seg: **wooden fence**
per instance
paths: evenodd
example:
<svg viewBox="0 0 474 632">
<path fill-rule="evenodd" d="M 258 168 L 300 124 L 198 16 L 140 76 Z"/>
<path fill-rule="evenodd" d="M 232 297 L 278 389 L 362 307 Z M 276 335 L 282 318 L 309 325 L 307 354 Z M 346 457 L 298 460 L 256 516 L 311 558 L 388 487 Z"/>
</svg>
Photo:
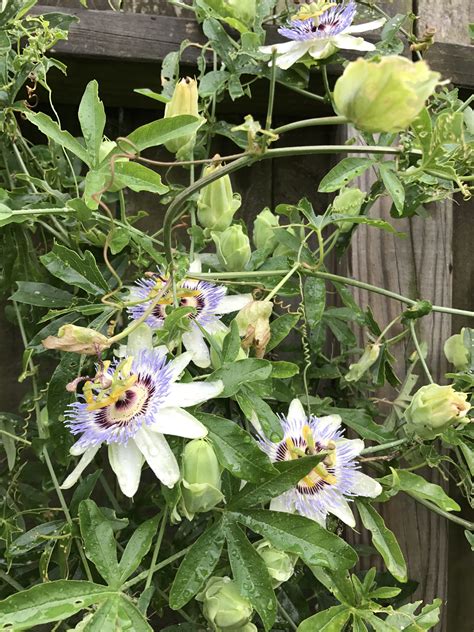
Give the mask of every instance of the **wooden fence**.
<svg viewBox="0 0 474 632">
<path fill-rule="evenodd" d="M 198 25 L 181 10 L 173 8 L 164 0 L 123 0 L 124 13 L 111 12 L 107 0 L 89 0 L 89 10 L 81 9 L 79 0 L 44 0 L 35 11 L 60 7 L 79 16 L 80 22 L 72 27 L 69 40 L 56 45 L 55 54 L 68 64 L 68 78 L 53 75 L 52 84 L 54 97 L 65 128 L 75 131 L 77 105 L 87 82 L 94 77 L 99 81 L 101 95 L 108 109 L 108 135 L 124 135 L 137 125 L 153 118 L 160 105 L 133 92 L 134 87 L 159 89 L 160 63 L 168 52 L 178 49 L 182 40 L 203 41 Z M 383 232 L 367 231 L 363 225 L 356 231 L 351 251 L 344 261 L 334 262 L 334 270 L 415 298 L 424 297 L 436 303 L 473 310 L 473 260 L 470 253 L 474 235 L 473 205 L 457 199 L 434 205 L 430 210 L 431 219 L 410 218 L 397 221 L 397 228 L 408 234 L 404 240 Z M 395 531 L 408 560 L 410 576 L 421 580 L 415 597 L 428 601 L 439 595 L 448 603 L 436 632 L 472 632 L 473 623 L 469 621 L 473 572 L 469 548 L 460 527 L 450 524 L 407 497 L 401 496 L 381 508 L 388 525 Z M 427 54 L 428 62 L 467 94 L 474 85 L 473 61 L 474 47 L 470 46 L 467 24 L 474 21 L 474 3 L 464 0 L 396 0 L 384 4 L 389 13 L 412 11 L 421 17 L 416 26 L 419 34 L 429 25 L 437 28 L 437 43 Z M 295 157 L 288 161 L 265 161 L 235 175 L 234 186 L 243 196 L 242 216 L 249 219 L 264 207 L 308 197 L 316 209 L 327 205 L 327 196 L 316 192 L 318 183 L 330 166 L 326 157 Z M 16 383 L 21 355 L 21 345 L 15 328 L 3 321 L 0 326 L 4 339 L 0 368 L 3 383 L 0 398 L 0 410 L 15 410 L 24 389 Z M 466 323 L 462 318 L 437 314 L 423 319 L 423 336 L 430 346 L 430 365 L 436 378 L 441 382 L 446 368 L 442 351 L 443 340 Z M 275 116 L 278 125 L 309 115 L 315 116 L 323 112 L 322 106 L 301 99 L 278 87 Z M 268 85 L 264 81 L 254 90 L 256 99 L 219 103 L 219 116 L 238 121 L 250 110 L 256 119 L 263 115 Z M 356 290 L 355 295 L 362 305 L 370 305 L 379 321 L 386 324 L 399 312 L 400 305 L 376 295 Z M 301 129 L 302 145 L 332 143 L 337 132 L 334 128 Z M 152 196 L 134 196 L 132 204 L 150 210 L 149 227 L 156 227 L 161 215 Z M 371 212 L 377 216 L 389 216 L 389 202 L 382 199 Z M 183 61 L 191 66 L 193 62 L 192 52 L 184 54 Z M 295 132 L 291 142 L 298 144 L 299 138 Z M 440 484 L 439 476 L 426 473 Z M 456 489 L 449 492 L 457 498 Z M 401 348 L 400 359 L 406 350 Z"/>
</svg>

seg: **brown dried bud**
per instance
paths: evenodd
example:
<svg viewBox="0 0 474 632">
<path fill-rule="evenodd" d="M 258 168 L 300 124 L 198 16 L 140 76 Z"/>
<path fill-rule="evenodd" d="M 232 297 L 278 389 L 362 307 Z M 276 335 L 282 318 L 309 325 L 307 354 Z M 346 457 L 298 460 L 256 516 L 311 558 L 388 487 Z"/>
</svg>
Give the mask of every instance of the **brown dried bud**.
<svg viewBox="0 0 474 632">
<path fill-rule="evenodd" d="M 49 336 L 41 342 L 46 349 L 54 349 L 88 355 L 97 355 L 103 350 L 110 346 L 108 338 L 102 334 L 89 328 L 77 326 L 72 324 L 62 325 L 58 332 L 58 336 Z"/>
</svg>

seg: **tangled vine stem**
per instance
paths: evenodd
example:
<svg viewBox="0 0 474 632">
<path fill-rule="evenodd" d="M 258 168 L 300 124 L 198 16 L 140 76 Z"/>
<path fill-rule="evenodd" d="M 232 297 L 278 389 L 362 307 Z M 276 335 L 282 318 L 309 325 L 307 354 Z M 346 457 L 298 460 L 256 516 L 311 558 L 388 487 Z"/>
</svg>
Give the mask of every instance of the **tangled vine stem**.
<svg viewBox="0 0 474 632">
<path fill-rule="evenodd" d="M 196 181 L 179 194 L 170 205 L 164 219 L 163 225 L 165 254 L 168 262 L 172 263 L 173 256 L 172 239 L 172 228 L 174 223 L 184 212 L 184 206 L 189 197 L 205 186 L 224 176 L 261 160 L 302 155 L 329 154 L 350 153 L 373 154 L 385 155 L 390 154 L 395 155 L 403 153 L 402 147 L 382 146 L 347 145 L 321 145 L 319 146 L 302 146 L 270 149 L 261 154 L 253 153 L 236 160 L 217 171 Z"/>
</svg>

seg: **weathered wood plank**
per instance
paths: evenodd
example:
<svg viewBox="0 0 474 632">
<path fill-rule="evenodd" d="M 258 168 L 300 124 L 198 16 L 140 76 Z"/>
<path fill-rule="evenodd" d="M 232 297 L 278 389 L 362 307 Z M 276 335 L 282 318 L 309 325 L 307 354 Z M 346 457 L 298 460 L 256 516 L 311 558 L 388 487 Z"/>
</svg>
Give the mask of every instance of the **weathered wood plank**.
<svg viewBox="0 0 474 632">
<path fill-rule="evenodd" d="M 119 12 L 61 8 L 62 11 L 76 15 L 80 18 L 80 22 L 72 26 L 68 40 L 57 44 L 53 51 L 57 54 L 90 58 L 95 61 L 99 59 L 131 60 L 135 63 L 158 63 L 170 52 L 178 49 L 182 41 L 186 39 L 203 44 L 204 38 L 198 24 L 191 19 L 166 15 L 138 14 Z M 451 43 L 439 43 L 430 50 L 428 57 L 432 66 L 441 71 L 457 85 L 468 87 L 474 85 L 471 58 L 473 48 Z M 196 49 L 189 48 L 183 54 L 183 63 L 193 63 L 196 58 Z M 268 43 L 281 39 L 276 33 L 274 27 L 268 27 Z M 34 8 L 33 13 L 46 12 L 58 9 L 41 5 Z M 335 68 L 330 68 L 331 72 L 335 72 Z"/>
</svg>

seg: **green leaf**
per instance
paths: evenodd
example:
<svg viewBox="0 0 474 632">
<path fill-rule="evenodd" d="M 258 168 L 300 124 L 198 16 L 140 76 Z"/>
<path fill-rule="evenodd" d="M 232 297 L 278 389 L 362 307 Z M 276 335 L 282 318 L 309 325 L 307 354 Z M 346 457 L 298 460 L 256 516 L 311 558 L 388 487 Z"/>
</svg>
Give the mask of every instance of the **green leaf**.
<svg viewBox="0 0 474 632">
<path fill-rule="evenodd" d="M 311 566 L 311 571 L 317 579 L 328 591 L 332 593 L 339 602 L 351 606 L 357 606 L 358 599 L 355 593 L 351 577 L 347 570 L 341 571 L 332 571 L 319 567 Z"/>
<path fill-rule="evenodd" d="M 272 409 L 262 398 L 258 396 L 250 386 L 243 385 L 239 393 L 234 396 L 247 419 L 252 422 L 255 414 L 260 423 L 265 434 L 268 437 L 273 441 L 278 441 L 282 439 L 283 435 L 282 429 L 280 421 Z"/>
<path fill-rule="evenodd" d="M 326 306 L 326 285 L 323 279 L 308 277 L 304 284 L 304 308 L 307 322 L 310 329 L 314 329 L 320 322 Z"/>
<path fill-rule="evenodd" d="M 92 165 L 97 166 L 99 162 L 99 153 L 103 137 L 106 119 L 104 106 L 98 95 L 98 84 L 96 80 L 92 80 L 87 85 L 79 106 L 78 116 L 82 132 L 90 158 Z"/>
<path fill-rule="evenodd" d="M 97 266 L 94 256 L 90 251 L 85 251 L 83 258 L 76 252 L 58 244 L 55 244 L 50 252 L 40 257 L 40 260 L 52 275 L 60 279 L 66 283 L 79 287 L 89 293 L 95 295 L 103 294 L 109 290 L 105 280 Z"/>
<path fill-rule="evenodd" d="M 154 171 L 142 165 L 135 162 L 116 162 L 114 169 L 114 180 L 111 190 L 115 191 L 126 187 L 136 192 L 145 191 L 159 194 L 163 194 L 169 191 L 169 187 L 163 184 L 160 175 Z"/>
<path fill-rule="evenodd" d="M 372 535 L 372 543 L 382 556 L 389 572 L 400 582 L 405 582 L 408 580 L 406 563 L 402 552 L 395 536 L 391 530 L 386 527 L 383 519 L 373 507 L 370 503 L 357 499 L 356 503 L 364 527 L 370 531 Z"/>
<path fill-rule="evenodd" d="M 396 436 L 389 430 L 383 426 L 374 422 L 370 415 L 364 410 L 355 408 L 351 409 L 340 408 L 334 407 L 330 407 L 323 410 L 324 414 L 337 414 L 341 416 L 344 425 L 354 430 L 358 435 L 364 439 L 371 440 L 380 443 L 396 440 Z"/>
<path fill-rule="evenodd" d="M 91 168 L 92 164 L 87 151 L 81 143 L 77 140 L 68 132 L 61 129 L 57 123 L 44 113 L 34 113 L 30 111 L 25 111 L 24 116 L 44 134 L 49 138 L 74 154 Z"/>
<path fill-rule="evenodd" d="M 332 169 L 324 176 L 319 185 L 318 190 L 320 192 L 334 192 L 345 186 L 353 179 L 363 173 L 377 161 L 367 158 L 344 158 Z"/>
<path fill-rule="evenodd" d="M 397 487 L 411 496 L 415 498 L 419 498 L 427 500 L 433 503 L 441 509 L 445 511 L 460 511 L 460 507 L 456 501 L 449 497 L 439 485 L 427 481 L 422 477 L 409 471 L 395 469 L 394 471 L 397 482 Z M 392 477 L 391 475 L 380 480 L 381 483 L 388 482 Z"/>
<path fill-rule="evenodd" d="M 0 602 L 0 629 L 25 630 L 54 621 L 58 621 L 68 618 L 83 609 L 93 604 L 100 603 L 114 595 L 110 588 L 90 582 L 70 580 L 58 580 L 37 585 L 29 589 L 14 594 Z"/>
<path fill-rule="evenodd" d="M 16 460 L 16 441 L 12 438 L 8 436 L 5 432 L 15 436 L 15 423 L 20 420 L 15 415 L 8 413 L 0 413 L 0 442 L 3 446 L 7 458 L 7 462 L 9 471 L 12 471 Z"/>
<path fill-rule="evenodd" d="M 381 163 L 379 166 L 381 176 L 384 184 L 388 192 L 391 197 L 400 216 L 403 215 L 405 199 L 405 193 L 404 186 L 391 167 L 391 163 Z"/>
<path fill-rule="evenodd" d="M 173 139 L 194 134 L 202 124 L 204 120 L 188 115 L 183 115 L 161 119 L 142 126 L 138 128 L 128 135 L 128 138 L 139 151 L 152 147 L 162 145 Z"/>
<path fill-rule="evenodd" d="M 223 342 L 222 349 L 222 363 L 224 364 L 232 362 L 236 359 L 239 352 L 241 348 L 241 342 L 240 338 L 238 325 L 235 319 L 231 323 L 230 331 L 226 335 Z"/>
<path fill-rule="evenodd" d="M 349 619 L 351 613 L 350 609 L 343 605 L 338 605 L 322 611 L 303 621 L 298 627 L 297 632 L 341 632 Z"/>
<path fill-rule="evenodd" d="M 185 606 L 204 585 L 212 574 L 220 558 L 225 538 L 222 522 L 219 521 L 205 531 L 194 543 L 184 558 L 177 572 L 170 592 L 169 601 L 170 607 L 176 610 Z"/>
<path fill-rule="evenodd" d="M 270 326 L 271 337 L 266 349 L 267 353 L 275 348 L 286 338 L 296 325 L 300 317 L 299 314 L 285 314 L 280 316 L 271 322 Z"/>
<path fill-rule="evenodd" d="M 249 358 L 226 364 L 215 372 L 211 374 L 209 380 L 213 381 L 218 380 L 222 380 L 224 384 L 224 389 L 219 398 L 227 398 L 233 396 L 239 390 L 241 385 L 247 383 L 267 379 L 270 375 L 272 371 L 271 363 L 266 360 L 253 358 Z"/>
<path fill-rule="evenodd" d="M 42 307 L 67 307 L 71 305 L 74 300 L 74 296 L 68 292 L 57 288 L 48 284 L 32 282 L 17 281 L 18 288 L 11 297 L 11 299 L 21 303 Z"/>
<path fill-rule="evenodd" d="M 241 594 L 248 599 L 260 616 L 266 630 L 270 630 L 275 622 L 277 604 L 270 576 L 263 560 L 249 541 L 240 527 L 235 523 L 226 525 L 226 530 L 227 549 L 233 576 L 237 583 Z"/>
<path fill-rule="evenodd" d="M 97 482 L 103 470 L 98 469 L 84 477 L 82 479 L 75 488 L 72 498 L 69 504 L 69 509 L 72 516 L 76 518 L 79 507 L 81 501 L 88 498 L 94 489 Z"/>
<path fill-rule="evenodd" d="M 264 510 L 247 510 L 243 512 L 232 512 L 235 519 L 267 539 L 278 549 L 296 554 L 307 564 L 338 570 L 352 567 L 358 559 L 356 552 L 343 540 L 314 521 L 300 515 Z"/>
<path fill-rule="evenodd" d="M 292 362 L 282 361 L 272 361 L 272 372 L 271 377 L 277 379 L 286 379 L 294 376 L 299 373 L 299 369 L 298 365 Z"/>
<path fill-rule="evenodd" d="M 87 624 L 85 628 L 86 632 L 111 632 L 117 630 L 117 624 L 119 601 L 118 595 L 115 595 L 108 599 L 97 609 L 91 618 L 87 620 Z"/>
<path fill-rule="evenodd" d="M 235 423 L 221 417 L 214 415 L 199 413 L 195 415 L 208 429 L 208 437 L 212 442 L 220 464 L 238 478 L 257 483 L 265 479 L 269 472 L 275 472 L 274 468 L 267 456 L 259 447 L 251 435 Z"/>
<path fill-rule="evenodd" d="M 131 537 L 128 541 L 119 563 L 120 583 L 124 582 L 138 567 L 143 559 L 149 551 L 155 534 L 157 530 L 158 518 L 157 516 L 143 523 L 136 529 Z"/>
<path fill-rule="evenodd" d="M 243 509 L 267 502 L 273 498 L 282 494 L 297 484 L 299 480 L 308 475 L 317 464 L 325 458 L 324 454 L 286 461 L 276 462 L 274 466 L 278 473 L 268 475 L 265 480 L 258 484 L 248 483 L 235 495 L 227 506 L 228 509 Z"/>
<path fill-rule="evenodd" d="M 64 525 L 64 520 L 57 520 L 37 525 L 31 529 L 23 533 L 12 542 L 8 548 L 8 557 L 15 557 L 26 553 L 44 544 L 49 539 L 53 539 L 55 536 L 59 535 Z"/>
<path fill-rule="evenodd" d="M 92 561 L 101 575 L 109 585 L 117 585 L 119 581 L 119 567 L 117 561 L 116 545 L 113 531 L 109 521 L 97 506 L 93 500 L 88 499 L 81 502 L 79 508 L 79 521 L 86 555 L 88 559 Z"/>
<path fill-rule="evenodd" d="M 153 632 L 153 628 L 148 623 L 142 614 L 127 596 L 122 595 L 119 602 L 119 615 L 130 622 L 131 628 L 126 628 L 134 632 Z"/>
</svg>

